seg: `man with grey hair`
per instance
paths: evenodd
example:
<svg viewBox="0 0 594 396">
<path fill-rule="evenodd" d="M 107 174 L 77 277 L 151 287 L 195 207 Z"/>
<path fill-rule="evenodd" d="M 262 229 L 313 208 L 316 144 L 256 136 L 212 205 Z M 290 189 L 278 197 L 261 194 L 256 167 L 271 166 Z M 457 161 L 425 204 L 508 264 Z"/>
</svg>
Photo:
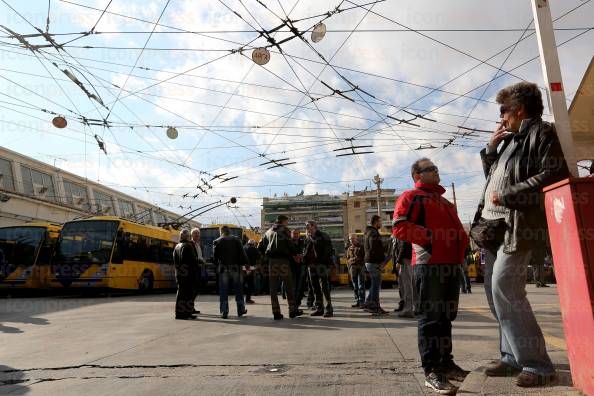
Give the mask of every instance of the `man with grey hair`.
<svg viewBox="0 0 594 396">
<path fill-rule="evenodd" d="M 190 237 L 191 233 L 188 229 L 183 229 L 180 233 L 179 237 L 180 241 L 176 246 L 173 253 L 173 258 L 175 269 L 177 287 L 177 291 L 175 311 L 175 318 L 183 320 L 195 319 L 194 310 L 194 299 L 195 295 L 194 286 L 194 281 L 198 270 L 196 249 Z"/>
<path fill-rule="evenodd" d="M 521 82 L 500 90 L 495 101 L 500 104 L 500 122 L 485 148 L 480 153 L 486 180 L 483 196 L 471 227 L 471 237 L 486 251 L 485 290 L 491 311 L 499 323 L 501 359 L 499 363 L 484 370 L 487 376 L 517 376 L 516 385 L 524 387 L 540 386 L 549 382 L 555 376 L 555 370 L 546 349 L 544 338 L 526 295 L 526 273 L 531 257 L 541 257 L 548 243 L 548 238 L 542 191 L 544 187 L 569 176 L 568 168 L 553 124 L 543 121 L 541 117 L 544 109 L 540 88 L 535 83 Z"/>
</svg>

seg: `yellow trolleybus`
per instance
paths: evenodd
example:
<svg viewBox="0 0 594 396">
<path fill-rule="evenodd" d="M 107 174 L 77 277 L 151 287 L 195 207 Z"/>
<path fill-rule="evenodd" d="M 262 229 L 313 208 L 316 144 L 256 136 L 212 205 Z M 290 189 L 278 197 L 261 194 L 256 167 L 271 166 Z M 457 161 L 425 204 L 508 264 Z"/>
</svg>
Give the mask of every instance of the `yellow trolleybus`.
<svg viewBox="0 0 594 396">
<path fill-rule="evenodd" d="M 23 225 L 0 228 L 0 289 L 42 289 L 48 287 L 49 261 L 51 254 L 57 240 L 61 226 L 53 223 L 28 223 Z"/>
<path fill-rule="evenodd" d="M 64 224 L 51 262 L 50 287 L 134 289 L 144 291 L 154 289 L 175 287 L 175 272 L 172 260 L 173 250 L 178 240 L 178 231 L 133 222 L 113 216 L 99 216 L 81 220 L 71 221 Z"/>
</svg>

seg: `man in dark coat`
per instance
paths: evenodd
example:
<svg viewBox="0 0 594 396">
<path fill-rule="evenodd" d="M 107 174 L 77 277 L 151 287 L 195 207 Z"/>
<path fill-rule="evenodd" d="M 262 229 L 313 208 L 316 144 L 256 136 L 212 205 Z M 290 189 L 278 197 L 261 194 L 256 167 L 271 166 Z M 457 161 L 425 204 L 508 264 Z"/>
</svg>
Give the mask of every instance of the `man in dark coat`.
<svg viewBox="0 0 594 396">
<path fill-rule="evenodd" d="M 333 254 L 332 243 L 329 235 L 319 230 L 315 221 L 310 220 L 306 224 L 306 235 L 303 257 L 304 263 L 307 265 L 310 279 L 315 296 L 315 305 L 316 309 L 310 316 L 316 316 L 333 317 L 333 311 L 330 288 L 330 273 L 333 263 Z M 326 305 L 324 308 L 324 297 L 326 301 Z"/>
<path fill-rule="evenodd" d="M 198 268 L 198 259 L 194 243 L 190 240 L 190 231 L 185 229 L 180 232 L 180 241 L 176 246 L 173 253 L 173 258 L 175 269 L 177 288 L 177 293 L 175 311 L 175 318 L 185 320 L 197 318 L 193 314 L 195 310 L 194 308 L 195 288 L 196 287 L 195 280 L 197 276 Z"/>
<path fill-rule="evenodd" d="M 304 238 L 301 237 L 298 228 L 291 231 L 292 239 L 296 249 L 296 256 L 291 259 L 291 268 L 293 275 L 293 283 L 295 290 L 296 307 L 300 306 L 305 293 L 305 289 L 308 283 L 308 278 L 307 269 L 303 262 Z"/>
<path fill-rule="evenodd" d="M 246 314 L 243 292 L 242 267 L 248 264 L 248 259 L 240 239 L 230 234 L 230 230 L 227 226 L 223 226 L 220 231 L 221 236 L 213 242 L 213 261 L 217 268 L 219 276 L 219 293 L 221 317 L 227 320 L 229 311 L 228 298 L 229 290 L 233 287 L 235 291 L 235 298 L 237 306 L 237 315 L 240 317 Z"/>
<path fill-rule="evenodd" d="M 246 304 L 253 304 L 255 303 L 251 298 L 254 288 L 255 272 L 259 262 L 261 256 L 259 251 L 255 240 L 249 240 L 244 247 L 245 252 L 248 259 L 248 262 L 245 267 L 244 280 L 244 290 L 245 294 Z"/>
<path fill-rule="evenodd" d="M 290 266 L 290 260 L 294 258 L 297 254 L 296 248 L 291 237 L 290 231 L 287 227 L 289 218 L 283 215 L 279 215 L 274 225 L 264 234 L 260 244 L 260 251 L 263 251 L 269 262 L 270 271 L 269 275 L 270 293 L 272 309 L 274 320 L 282 320 L 283 318 L 278 300 L 279 284 L 279 278 L 285 283 L 290 318 L 294 318 L 303 314 L 303 311 L 299 310 L 296 304 L 294 293 L 293 281 Z"/>
<path fill-rule="evenodd" d="M 546 350 L 544 337 L 534 315 L 525 291 L 527 267 L 532 257 L 542 257 L 548 242 L 548 236 L 542 188 L 569 176 L 568 168 L 553 124 L 543 121 L 541 117 L 544 109 L 540 88 L 535 83 L 521 82 L 500 90 L 495 100 L 500 104 L 501 123 L 491 137 L 487 147 L 480 152 L 484 171 L 487 179 L 481 201 L 474 219 L 472 229 L 476 230 L 480 224 L 503 229 L 502 236 L 486 249 L 485 290 L 490 307 L 500 326 L 500 344 L 501 360 L 497 365 L 487 368 L 485 372 L 486 376 L 503 376 L 519 374 L 516 381 L 517 386 L 527 387 L 544 385 L 554 376 L 555 370 Z M 484 242 L 471 231 L 478 245 Z"/>
</svg>

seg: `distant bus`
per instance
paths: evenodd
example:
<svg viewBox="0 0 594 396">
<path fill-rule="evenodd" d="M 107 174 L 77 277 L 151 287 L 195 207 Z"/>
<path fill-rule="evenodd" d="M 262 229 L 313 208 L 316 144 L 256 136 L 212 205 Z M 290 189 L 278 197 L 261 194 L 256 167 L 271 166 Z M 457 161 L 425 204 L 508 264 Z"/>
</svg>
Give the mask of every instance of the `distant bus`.
<svg viewBox="0 0 594 396">
<path fill-rule="evenodd" d="M 71 221 L 64 224 L 51 261 L 50 287 L 130 289 L 145 291 L 156 289 L 175 288 L 175 272 L 173 264 L 173 250 L 178 240 L 178 231 L 133 222 L 113 216 L 99 216 L 86 219 Z"/>
<path fill-rule="evenodd" d="M 56 224 L 48 223 L 29 223 L 24 225 L 0 228 L 0 289 L 42 289 L 48 287 L 49 265 L 49 260 L 57 239 L 61 226 Z"/>
<path fill-rule="evenodd" d="M 220 237 L 220 228 L 224 226 L 228 227 L 231 235 L 238 237 L 242 241 L 242 245 L 245 243 L 244 238 L 245 233 L 242 227 L 232 224 L 212 224 L 200 228 L 200 239 L 203 257 L 206 263 L 202 270 L 202 276 L 203 282 L 205 282 L 207 286 L 216 288 L 218 286 L 217 279 L 216 267 L 213 261 L 213 241 Z"/>
</svg>

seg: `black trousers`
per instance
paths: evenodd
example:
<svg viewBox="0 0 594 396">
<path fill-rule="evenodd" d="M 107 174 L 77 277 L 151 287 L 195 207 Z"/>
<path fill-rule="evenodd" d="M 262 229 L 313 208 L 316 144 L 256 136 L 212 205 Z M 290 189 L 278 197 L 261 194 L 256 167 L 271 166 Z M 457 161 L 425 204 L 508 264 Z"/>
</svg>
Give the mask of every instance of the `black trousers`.
<svg viewBox="0 0 594 396">
<path fill-rule="evenodd" d="M 315 306 L 317 311 L 324 311 L 324 298 L 326 301 L 325 311 L 332 313 L 333 309 L 331 301 L 330 282 L 329 276 L 330 274 L 330 268 L 324 265 L 315 265 L 309 267 L 309 275 L 315 298 Z"/>
<path fill-rule="evenodd" d="M 251 297 L 254 290 L 254 278 L 255 274 L 254 271 L 250 271 L 249 273 L 245 273 L 243 279 L 244 294 L 245 296 L 246 301 L 251 300 Z"/>
<path fill-rule="evenodd" d="M 187 276 L 176 276 L 177 290 L 175 312 L 176 317 L 186 317 L 191 316 L 194 310 L 195 286 L 195 278 L 194 274 Z"/>
<path fill-rule="evenodd" d="M 273 314 L 280 314 L 281 310 L 278 298 L 279 284 L 281 279 L 286 286 L 287 301 L 290 313 L 297 310 L 297 306 L 295 305 L 294 290 L 292 282 L 292 276 L 288 259 L 280 258 L 270 258 L 270 274 L 269 279 L 271 303 Z"/>
<path fill-rule="evenodd" d="M 456 318 L 458 310 L 460 273 L 460 264 L 441 264 L 423 265 L 414 266 L 415 282 L 418 296 L 415 309 L 418 321 L 418 346 L 424 371 L 426 375 L 433 371 L 440 372 L 447 366 L 453 362 L 452 347 L 452 321 Z"/>
</svg>

